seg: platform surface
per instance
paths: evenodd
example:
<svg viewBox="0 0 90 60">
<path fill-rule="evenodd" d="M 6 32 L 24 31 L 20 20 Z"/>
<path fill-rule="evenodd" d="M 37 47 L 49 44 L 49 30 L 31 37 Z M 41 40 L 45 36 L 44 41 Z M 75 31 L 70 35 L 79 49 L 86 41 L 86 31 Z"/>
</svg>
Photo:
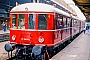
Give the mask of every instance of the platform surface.
<svg viewBox="0 0 90 60">
<path fill-rule="evenodd" d="M 81 33 L 78 37 L 67 46 L 53 57 L 49 60 L 90 60 L 90 34 L 87 34 Z"/>
<path fill-rule="evenodd" d="M 0 30 L 0 34 L 10 33 L 10 30 L 8 30 L 5 32 L 2 30 Z"/>
<path fill-rule="evenodd" d="M 7 42 L 0 42 L 0 60 L 6 60 L 8 58 L 8 54 L 5 50 L 4 48 L 5 44 L 9 42 L 10 41 L 5 41 Z"/>
</svg>

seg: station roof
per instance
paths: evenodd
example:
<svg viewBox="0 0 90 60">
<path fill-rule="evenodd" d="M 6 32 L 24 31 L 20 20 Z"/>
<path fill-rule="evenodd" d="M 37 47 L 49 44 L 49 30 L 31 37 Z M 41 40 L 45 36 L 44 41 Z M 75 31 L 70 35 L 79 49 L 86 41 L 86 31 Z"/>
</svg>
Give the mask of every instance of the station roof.
<svg viewBox="0 0 90 60">
<path fill-rule="evenodd" d="M 75 3 L 81 10 L 86 17 L 87 19 L 89 17 L 90 13 L 90 0 L 73 0 Z"/>
<path fill-rule="evenodd" d="M 33 1 L 31 0 L 0 0 L 0 7 L 1 9 L 5 9 L 7 12 L 11 10 L 16 4 L 17 1 L 20 5 L 21 4 L 31 2 Z"/>
<path fill-rule="evenodd" d="M 0 0 L 0 8 L 5 9 L 7 12 L 10 12 L 11 9 L 13 8 L 14 6 L 16 6 L 16 2 L 18 2 L 19 4 L 23 4 L 23 3 L 30 3 L 30 2 L 33 2 L 33 0 Z M 73 0 L 77 6 L 78 5 L 79 7 L 85 15 L 90 14 L 90 8 L 89 7 L 90 7 L 90 1 L 89 0 Z M 58 2 L 62 0 L 54 0 Z M 44 1 L 44 0 L 40 0 L 40 1 Z M 73 11 L 72 9 L 71 11 Z M 66 6 L 68 6 L 66 5 Z M 45 0 L 46 1 L 46 0 Z M 50 1 L 50 0 L 49 0 Z M 63 3 L 64 4 L 64 3 Z M 69 7 L 68 7 L 69 8 Z M 84 7 L 84 8 L 83 7 Z M 71 8 L 70 8 L 71 9 Z"/>
<path fill-rule="evenodd" d="M 5 9 L 7 13 L 8 12 L 9 13 L 10 12 L 12 8 L 16 6 L 16 2 L 20 4 L 33 2 L 34 0 L 0 0 L 0 7 L 1 9 Z M 39 0 L 39 1 L 43 2 L 48 1 L 53 1 L 51 0 Z M 62 8 L 62 9 L 66 11 L 66 10 Z M 35 0 L 36 1 L 38 0 Z M 52 5 L 52 2 L 51 3 Z M 64 3 L 63 2 L 63 4 L 64 4 Z M 69 10 L 69 12 L 70 12 L 70 11 Z"/>
</svg>

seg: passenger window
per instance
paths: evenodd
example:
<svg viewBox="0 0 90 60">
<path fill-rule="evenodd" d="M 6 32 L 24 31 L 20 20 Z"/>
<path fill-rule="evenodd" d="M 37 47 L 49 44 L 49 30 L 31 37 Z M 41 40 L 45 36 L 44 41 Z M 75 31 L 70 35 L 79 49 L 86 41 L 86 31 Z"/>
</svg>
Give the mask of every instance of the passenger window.
<svg viewBox="0 0 90 60">
<path fill-rule="evenodd" d="M 29 14 L 29 22 L 28 26 L 29 24 L 29 29 L 34 29 L 35 28 L 35 24 L 36 16 L 35 14 Z"/>
<path fill-rule="evenodd" d="M 18 19 L 18 29 L 25 29 L 25 15 L 21 14 L 19 14 Z"/>
<path fill-rule="evenodd" d="M 71 22 L 70 18 L 67 18 L 67 27 L 70 27 L 70 20 Z"/>
<path fill-rule="evenodd" d="M 12 15 L 12 28 L 15 29 L 16 29 L 16 15 L 14 15 L 16 14 Z"/>
<path fill-rule="evenodd" d="M 67 28 L 66 21 L 66 17 L 63 17 L 63 22 L 64 28 Z"/>
<path fill-rule="evenodd" d="M 55 29 L 59 29 L 63 28 L 62 23 L 62 21 L 63 17 L 58 14 L 56 14 L 56 16 L 55 20 L 56 18 L 55 23 Z"/>
<path fill-rule="evenodd" d="M 39 14 L 38 17 L 38 29 L 42 29 L 43 30 L 47 29 L 47 14 Z"/>
</svg>

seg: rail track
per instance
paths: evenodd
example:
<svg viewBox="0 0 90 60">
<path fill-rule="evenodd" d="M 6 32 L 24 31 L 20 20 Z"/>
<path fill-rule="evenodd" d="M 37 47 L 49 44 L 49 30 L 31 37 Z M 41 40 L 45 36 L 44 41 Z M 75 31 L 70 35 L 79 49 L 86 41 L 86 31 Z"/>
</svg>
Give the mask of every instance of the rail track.
<svg viewBox="0 0 90 60">
<path fill-rule="evenodd" d="M 5 34 L 0 34 L 0 42 L 2 42 L 9 41 L 9 37 L 10 33 L 3 33 Z"/>
</svg>

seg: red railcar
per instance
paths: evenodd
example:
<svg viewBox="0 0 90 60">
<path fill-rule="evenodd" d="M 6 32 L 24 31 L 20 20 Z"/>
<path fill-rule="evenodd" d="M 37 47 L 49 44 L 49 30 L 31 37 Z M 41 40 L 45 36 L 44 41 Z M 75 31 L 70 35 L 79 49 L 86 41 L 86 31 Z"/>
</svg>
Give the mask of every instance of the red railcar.
<svg viewBox="0 0 90 60">
<path fill-rule="evenodd" d="M 44 59 L 44 54 L 47 53 L 47 55 L 51 57 L 53 53 L 54 54 L 56 52 L 57 48 L 60 48 L 60 44 L 63 42 L 68 41 L 70 41 L 65 39 L 72 37 L 73 37 L 73 36 L 83 30 L 80 29 L 83 28 L 80 23 L 81 23 L 81 21 L 71 16 L 70 14 L 55 7 L 47 4 L 39 3 L 25 3 L 27 4 L 22 4 L 13 8 L 10 13 L 10 43 L 6 44 L 5 46 L 5 50 L 9 52 L 13 50 L 15 47 L 17 52 L 18 51 L 17 53 L 16 51 L 16 56 L 18 56 L 17 59 L 24 59 L 29 58 L 33 60 L 33 59 L 37 60 L 35 59 L 41 60 L 39 59 Z"/>
</svg>

